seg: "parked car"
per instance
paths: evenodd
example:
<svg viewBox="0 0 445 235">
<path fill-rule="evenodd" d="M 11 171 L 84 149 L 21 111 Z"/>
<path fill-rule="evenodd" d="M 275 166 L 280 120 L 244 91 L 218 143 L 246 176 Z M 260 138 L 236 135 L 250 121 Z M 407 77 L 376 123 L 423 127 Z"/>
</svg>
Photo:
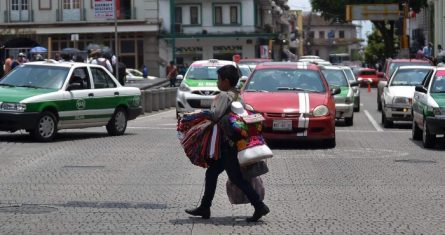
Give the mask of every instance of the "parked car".
<svg viewBox="0 0 445 235">
<path fill-rule="evenodd" d="M 358 86 L 358 82 L 349 82 L 344 71 L 340 67 L 336 66 L 322 66 L 321 70 L 328 83 L 331 88 L 339 88 L 342 92 L 334 96 L 336 109 L 336 119 L 344 119 L 346 126 L 353 126 L 354 108 L 354 92 L 352 88 L 354 86 Z"/>
<path fill-rule="evenodd" d="M 431 148 L 435 146 L 436 142 L 436 135 L 441 135 L 445 134 L 445 67 L 437 67 L 432 76 L 426 79 L 423 84 L 415 87 L 412 109 L 413 110 L 412 133 L 412 139 L 417 140 L 422 139 L 423 145 L 426 148 Z"/>
<path fill-rule="evenodd" d="M 265 119 L 263 123 L 263 134 L 265 138 L 270 140 L 279 139 L 296 140 L 300 139 L 319 140 L 324 141 L 326 146 L 335 147 L 336 143 L 335 134 L 335 105 L 333 95 L 339 93 L 340 89 L 334 89 L 331 91 L 328 84 L 320 72 L 318 66 L 311 64 L 292 62 L 266 62 L 258 65 L 249 78 L 241 91 L 241 95 L 245 103 L 247 109 L 261 113 Z"/>
<path fill-rule="evenodd" d="M 391 77 L 393 73 L 399 66 L 406 65 L 432 65 L 431 61 L 427 60 L 411 59 L 391 59 L 391 58 L 386 60 L 384 65 L 383 68 L 383 73 L 381 73 L 377 88 L 377 102 L 378 110 L 381 111 L 382 109 L 381 94 L 383 93 L 383 89 L 386 85 L 388 81 Z"/>
<path fill-rule="evenodd" d="M 359 112 L 360 110 L 360 88 L 357 86 L 352 86 L 352 87 L 354 94 L 354 112 Z M 343 69 L 347 78 L 350 83 L 358 83 L 358 82 L 351 68 L 347 66 L 341 66 L 339 67 Z"/>
<path fill-rule="evenodd" d="M 212 59 L 207 60 L 202 60 L 196 61 L 191 64 L 184 77 L 180 75 L 177 77 L 181 82 L 177 91 L 176 102 L 176 114 L 178 118 L 180 114 L 187 112 L 192 112 L 198 109 L 209 109 L 214 98 L 220 91 L 217 86 L 217 78 L 218 80 L 217 70 L 224 65 L 231 65 L 238 66 L 235 62 L 231 61 Z"/>
<path fill-rule="evenodd" d="M 411 107 L 415 89 L 415 86 L 421 85 L 424 80 L 434 72 L 434 66 L 400 66 L 396 70 L 388 83 L 384 88 L 383 93 L 381 98 L 382 102 L 382 123 L 385 128 L 391 127 L 393 125 L 393 121 L 412 121 L 412 112 Z"/>
<path fill-rule="evenodd" d="M 141 112 L 141 92 L 138 88 L 128 87 L 122 87 L 112 74 L 102 66 L 83 63 L 59 62 L 52 60 L 26 63 L 17 67 L 3 78 L 0 82 L 0 130 L 13 132 L 19 130 L 27 130 L 37 141 L 50 141 L 54 139 L 58 130 L 63 129 L 81 128 L 97 126 L 105 126 L 110 135 L 121 135 L 125 132 L 128 120 L 135 119 Z"/>
<path fill-rule="evenodd" d="M 136 81 L 143 80 L 143 73 L 137 69 L 127 68 L 126 71 L 126 80 L 129 81 Z M 147 76 L 146 80 L 147 79 L 155 79 L 158 77 L 151 76 Z"/>
<path fill-rule="evenodd" d="M 358 76 L 357 80 L 360 84 L 360 86 L 365 87 L 369 86 L 367 85 L 369 84 L 372 86 L 378 87 L 377 86 L 379 79 L 377 75 L 377 71 L 375 69 L 367 68 L 363 68 L 358 72 Z"/>
</svg>

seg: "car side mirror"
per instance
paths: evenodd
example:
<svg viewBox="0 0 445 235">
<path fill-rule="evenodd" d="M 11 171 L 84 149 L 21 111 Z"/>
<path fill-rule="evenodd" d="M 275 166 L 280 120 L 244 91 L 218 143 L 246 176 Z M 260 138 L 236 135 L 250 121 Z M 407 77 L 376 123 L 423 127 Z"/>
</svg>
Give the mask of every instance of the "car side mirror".
<svg viewBox="0 0 445 235">
<path fill-rule="evenodd" d="M 427 89 L 423 86 L 422 85 L 419 85 L 415 86 L 415 91 L 423 93 L 427 93 Z"/>
<path fill-rule="evenodd" d="M 78 82 L 74 83 L 70 83 L 68 86 L 67 91 L 78 90 L 84 89 L 83 88 L 83 87 L 81 83 L 77 83 Z"/>
<path fill-rule="evenodd" d="M 359 82 L 355 81 L 351 82 L 350 83 L 351 88 L 352 87 L 360 85 L 359 84 Z"/>
<path fill-rule="evenodd" d="M 177 75 L 176 79 L 179 80 L 183 80 L 183 75 Z"/>
<path fill-rule="evenodd" d="M 341 93 L 341 89 L 339 88 L 332 88 L 331 91 L 331 95 L 336 95 Z"/>
</svg>

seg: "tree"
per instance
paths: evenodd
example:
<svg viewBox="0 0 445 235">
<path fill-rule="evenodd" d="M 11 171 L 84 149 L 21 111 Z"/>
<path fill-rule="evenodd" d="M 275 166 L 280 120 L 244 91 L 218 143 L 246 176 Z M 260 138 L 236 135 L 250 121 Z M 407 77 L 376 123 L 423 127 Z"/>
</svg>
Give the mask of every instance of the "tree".
<svg viewBox="0 0 445 235">
<path fill-rule="evenodd" d="M 313 11 L 321 13 L 322 17 L 329 20 L 337 20 L 345 22 L 345 5 L 364 4 L 383 4 L 398 3 L 402 8 L 402 4 L 406 0 L 311 0 L 311 3 Z M 394 37 L 395 21 L 372 21 L 373 25 L 375 26 L 382 36 L 384 41 L 385 54 L 385 58 L 393 56 L 395 51 L 394 44 Z M 417 13 L 421 11 L 421 9 L 427 6 L 427 0 L 409 0 L 409 5 L 411 9 Z"/>
<path fill-rule="evenodd" d="M 382 58 L 385 58 L 385 45 L 383 41 L 381 33 L 377 29 L 373 29 L 372 33 L 368 35 L 368 45 L 365 50 L 365 63 L 369 65 L 374 65 L 377 63 L 383 63 Z"/>
</svg>

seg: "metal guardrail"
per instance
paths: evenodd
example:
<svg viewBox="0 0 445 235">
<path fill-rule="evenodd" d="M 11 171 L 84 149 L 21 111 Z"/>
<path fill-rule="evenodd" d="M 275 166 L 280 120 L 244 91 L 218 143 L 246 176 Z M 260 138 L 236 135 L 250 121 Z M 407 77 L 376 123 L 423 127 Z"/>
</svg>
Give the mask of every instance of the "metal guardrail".
<svg viewBox="0 0 445 235">
<path fill-rule="evenodd" d="M 161 88 L 141 90 L 141 104 L 143 113 L 148 113 L 165 109 L 171 108 L 176 106 L 176 99 L 177 87 L 161 87 Z"/>
</svg>

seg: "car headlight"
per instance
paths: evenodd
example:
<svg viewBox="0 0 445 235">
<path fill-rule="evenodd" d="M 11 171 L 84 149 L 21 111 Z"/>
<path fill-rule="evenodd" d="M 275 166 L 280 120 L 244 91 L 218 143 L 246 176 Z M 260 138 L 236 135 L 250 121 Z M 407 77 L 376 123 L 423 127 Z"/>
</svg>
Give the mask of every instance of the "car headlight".
<svg viewBox="0 0 445 235">
<path fill-rule="evenodd" d="M 3 102 L 5 103 L 1 103 L 0 108 L 1 111 L 7 111 L 24 112 L 26 109 L 26 104 L 18 103 L 13 103 Z"/>
<path fill-rule="evenodd" d="M 410 104 L 410 102 L 408 98 L 404 97 L 394 97 L 393 100 L 393 104 Z"/>
<path fill-rule="evenodd" d="M 185 83 L 181 83 L 179 87 L 179 90 L 182 91 L 187 92 L 185 91 L 190 91 L 190 89 Z"/>
<path fill-rule="evenodd" d="M 317 117 L 324 116 L 328 115 L 329 111 L 328 107 L 324 105 L 320 105 L 315 108 L 314 108 L 313 112 L 313 116 Z"/>
</svg>

